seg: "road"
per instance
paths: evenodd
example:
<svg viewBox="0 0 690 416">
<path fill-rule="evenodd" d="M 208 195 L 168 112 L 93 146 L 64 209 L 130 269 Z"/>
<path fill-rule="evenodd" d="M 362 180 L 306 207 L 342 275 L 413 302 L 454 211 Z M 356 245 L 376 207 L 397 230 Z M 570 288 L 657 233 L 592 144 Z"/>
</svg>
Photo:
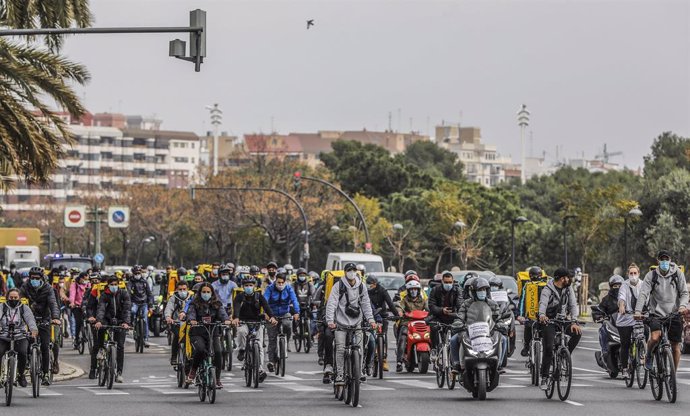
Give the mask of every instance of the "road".
<svg viewBox="0 0 690 416">
<path fill-rule="evenodd" d="M 516 354 L 509 362 L 507 373 L 502 376 L 499 388 L 489 393 L 486 402 L 475 401 L 465 390 L 458 386 L 452 391 L 437 388 L 433 373 L 426 375 L 388 372 L 383 380 L 370 380 L 362 385 L 361 400 L 362 409 L 353 409 L 334 399 L 331 387 L 322 384 L 315 353 L 291 353 L 288 358 L 287 375 L 283 378 L 271 376 L 256 390 L 244 387 L 239 366 L 231 373 L 223 372 L 224 390 L 219 392 L 216 404 L 200 403 L 195 390 L 176 389 L 173 369 L 169 366 L 168 348 L 164 338 L 152 338 L 152 347 L 143 354 L 134 354 L 132 342 L 127 342 L 124 381 L 109 391 L 84 377 L 56 384 L 42 391 L 42 398 L 30 398 L 30 389 L 18 389 L 11 407 L 3 409 L 3 415 L 27 415 L 27 411 L 44 416 L 53 415 L 93 415 L 98 416 L 155 414 L 168 416 L 193 414 L 200 411 L 207 415 L 243 414 L 262 415 L 279 411 L 281 416 L 313 414 L 348 415 L 359 412 L 380 415 L 425 415 L 431 410 L 436 414 L 479 414 L 486 411 L 492 414 L 543 415 L 611 415 L 615 414 L 638 415 L 687 415 L 690 410 L 690 356 L 684 356 L 679 375 L 679 398 L 676 404 L 653 401 L 649 386 L 643 391 L 636 388 L 626 389 L 622 380 L 612 380 L 598 368 L 594 360 L 594 352 L 598 346 L 596 325 L 589 324 L 574 356 L 574 378 L 570 401 L 547 400 L 543 392 L 530 386 L 523 358 Z M 88 370 L 88 358 L 66 350 L 63 360 Z"/>
</svg>

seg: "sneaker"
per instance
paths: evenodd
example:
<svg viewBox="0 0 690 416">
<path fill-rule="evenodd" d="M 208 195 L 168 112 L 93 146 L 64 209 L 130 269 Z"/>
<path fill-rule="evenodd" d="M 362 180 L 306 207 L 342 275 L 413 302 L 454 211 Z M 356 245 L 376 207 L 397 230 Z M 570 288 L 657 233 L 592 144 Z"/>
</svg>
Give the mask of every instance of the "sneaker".
<svg viewBox="0 0 690 416">
<path fill-rule="evenodd" d="M 398 362 L 396 365 L 396 371 L 397 373 L 401 373 L 403 370 L 403 366 L 401 362 Z"/>
<path fill-rule="evenodd" d="M 430 354 L 430 362 L 435 363 L 438 357 L 437 353 L 435 349 L 431 349 Z"/>
<path fill-rule="evenodd" d="M 548 378 L 542 376 L 539 388 L 544 391 L 548 389 Z"/>
<path fill-rule="evenodd" d="M 95 379 L 96 379 L 96 370 L 94 369 L 90 369 L 89 371 L 88 378 L 92 380 Z"/>
<path fill-rule="evenodd" d="M 527 357 L 529 354 L 529 344 L 525 344 L 520 352 L 520 355 L 523 357 Z"/>
<path fill-rule="evenodd" d="M 59 366 L 59 362 L 56 361 L 53 366 L 52 369 L 52 373 L 55 374 L 59 374 L 60 370 Z"/>
<path fill-rule="evenodd" d="M 192 368 L 187 376 L 186 383 L 189 384 L 193 384 L 195 380 L 196 376 L 196 369 Z"/>
<path fill-rule="evenodd" d="M 324 360 L 323 357 L 319 357 L 318 361 L 318 365 L 321 366 L 325 365 L 324 364 Z"/>
<path fill-rule="evenodd" d="M 259 376 L 259 382 L 262 383 L 264 382 L 267 377 L 267 373 L 265 371 L 261 370 L 260 369 Z"/>
<path fill-rule="evenodd" d="M 237 360 L 240 361 L 244 361 L 245 355 L 245 350 L 238 350 Z"/>
<path fill-rule="evenodd" d="M 360 377 L 360 382 L 365 383 L 367 379 L 367 375 L 366 374 L 362 374 Z"/>
<path fill-rule="evenodd" d="M 372 372 L 371 366 L 366 366 L 365 369 L 364 374 L 367 376 L 371 376 Z"/>
<path fill-rule="evenodd" d="M 115 382 L 120 384 L 123 383 L 123 377 L 121 373 L 119 372 L 118 372 L 115 378 Z"/>
<path fill-rule="evenodd" d="M 147 340 L 145 341 L 144 342 L 144 348 L 150 348 L 150 345 Z"/>
<path fill-rule="evenodd" d="M 387 360 L 388 359 L 384 359 L 383 364 L 383 370 L 385 371 L 389 371 L 389 366 Z"/>
<path fill-rule="evenodd" d="M 622 368 L 620 371 L 620 374 L 622 378 L 627 379 L 628 377 L 628 372 L 626 368 Z"/>
<path fill-rule="evenodd" d="M 459 363 L 455 363 L 457 364 L 453 364 L 452 369 L 452 373 L 455 375 L 459 375 L 461 372 L 461 368 Z"/>
<path fill-rule="evenodd" d="M 331 377 L 330 374 L 328 374 L 324 373 L 322 380 L 322 383 L 325 384 L 330 384 Z"/>
<path fill-rule="evenodd" d="M 335 379 L 335 383 L 333 383 L 337 386 L 343 386 L 345 385 L 344 378 L 342 375 L 337 375 Z"/>
<path fill-rule="evenodd" d="M 653 361 L 651 357 L 652 356 L 646 356 L 644 362 L 645 360 L 644 365 L 647 370 L 651 372 L 653 369 Z"/>
<path fill-rule="evenodd" d="M 50 384 L 50 380 L 48 375 L 44 375 L 42 378 L 41 384 L 44 386 L 49 386 Z"/>
<path fill-rule="evenodd" d="M 333 366 L 329 364 L 325 366 L 324 375 L 328 375 L 329 376 L 333 374 Z"/>
<path fill-rule="evenodd" d="M 267 368 L 269 372 L 274 372 L 274 366 L 273 362 L 269 362 L 268 364 L 267 362 Z"/>
<path fill-rule="evenodd" d="M 217 379 L 216 382 L 216 389 L 223 389 L 223 385 L 220 379 Z"/>
<path fill-rule="evenodd" d="M 24 388 L 28 386 L 27 380 L 25 374 L 19 374 L 17 378 L 17 383 L 18 383 L 20 387 Z"/>
</svg>

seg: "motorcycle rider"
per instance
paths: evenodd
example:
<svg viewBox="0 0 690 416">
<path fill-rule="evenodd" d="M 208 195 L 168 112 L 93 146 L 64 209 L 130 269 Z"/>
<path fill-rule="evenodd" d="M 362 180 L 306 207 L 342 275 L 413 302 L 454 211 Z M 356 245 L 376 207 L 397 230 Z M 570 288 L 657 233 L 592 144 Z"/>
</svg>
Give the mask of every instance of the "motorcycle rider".
<svg viewBox="0 0 690 416">
<path fill-rule="evenodd" d="M 38 267 L 32 267 L 29 272 L 29 284 L 24 284 L 20 290 L 20 296 L 28 299 L 31 310 L 37 323 L 60 325 L 60 314 L 54 291 L 51 286 L 46 283 L 42 268 Z M 50 363 L 50 352 L 51 330 L 50 325 L 39 325 L 38 329 L 40 341 L 40 346 L 42 358 L 42 368 L 47 369 Z M 49 375 L 44 373 L 42 383 L 44 385 L 49 385 Z M 59 366 L 56 358 L 55 365 L 52 370 L 55 375 L 59 372 Z"/>
<path fill-rule="evenodd" d="M 219 278 L 211 284 L 217 296 L 224 308 L 228 311 L 232 301 L 232 293 L 237 286 L 235 282 L 230 279 L 232 279 L 230 270 L 225 266 L 220 266 L 219 271 L 218 269 Z"/>
<path fill-rule="evenodd" d="M 402 317 L 398 322 L 397 334 L 396 368 L 396 372 L 402 372 L 403 365 L 403 360 L 405 353 L 407 342 L 407 335 L 408 331 L 407 326 L 409 319 L 405 318 L 405 314 L 411 312 L 419 310 L 428 311 L 428 307 L 427 302 L 421 294 L 421 286 L 418 280 L 411 279 L 406 285 L 406 289 L 405 293 L 397 307 L 398 313 Z"/>
<path fill-rule="evenodd" d="M 337 372 L 334 385 L 339 386 L 344 386 L 343 368 L 344 364 L 344 353 L 347 331 L 338 327 L 356 327 L 361 328 L 363 318 L 367 320 L 372 328 L 376 327 L 367 290 L 364 290 L 364 286 L 354 263 L 347 263 L 344 268 L 345 274 L 333 287 L 327 301 L 325 319 L 330 329 L 335 331 L 335 339 L 336 343 L 335 356 Z M 363 347 L 362 342 L 361 329 L 357 329 L 358 336 L 353 336 L 353 342 L 358 343 L 361 352 Z"/>
<path fill-rule="evenodd" d="M 647 273 L 643 282 L 635 309 L 635 319 L 642 319 L 641 314 L 644 306 L 648 303 L 650 318 L 649 328 L 651 332 L 647 346 L 647 355 L 645 361 L 645 365 L 648 370 L 652 371 L 652 363 L 651 354 L 654 348 L 659 343 L 661 335 L 661 324 L 660 319 L 676 312 L 683 314 L 687 314 L 689 295 L 685 275 L 673 261 L 670 252 L 666 250 L 662 250 L 657 254 L 658 268 Z M 671 319 L 668 331 L 668 337 L 673 350 L 675 368 L 679 367 L 680 360 L 683 324 L 682 316 L 677 316 Z"/>
<path fill-rule="evenodd" d="M 378 314 L 375 313 L 375 319 L 377 322 L 381 321 L 383 333 L 388 334 L 388 320 L 383 320 L 383 316 L 387 316 L 389 311 L 396 316 L 398 316 L 397 310 L 386 289 L 380 285 L 377 278 L 371 275 L 366 278 L 366 282 L 368 289 L 368 293 L 372 309 L 374 312 L 378 310 Z M 383 366 L 384 371 L 388 371 L 389 367 L 387 359 L 387 345 L 383 345 L 386 350 L 384 357 Z M 373 355 L 369 358 L 373 359 Z"/>
<path fill-rule="evenodd" d="M 8 290 L 5 303 L 0 305 L 0 363 L 4 355 L 10 349 L 10 329 L 12 329 L 14 334 L 15 343 L 14 347 L 17 354 L 17 383 L 22 387 L 27 387 L 27 381 L 25 376 L 25 372 L 27 360 L 27 352 L 29 348 L 29 335 L 35 339 L 38 335 L 38 328 L 33 314 L 30 307 L 21 303 L 20 298 L 20 290 L 13 288 Z"/>
<path fill-rule="evenodd" d="M 171 365 L 177 365 L 177 359 L 179 352 L 180 337 L 179 336 L 179 328 L 174 328 L 175 321 L 184 321 L 186 316 L 184 312 L 187 304 L 192 299 L 192 294 L 188 289 L 187 281 L 182 280 L 177 282 L 176 290 L 173 295 L 169 298 L 168 302 L 164 311 L 164 317 L 172 332 L 171 355 Z"/>
<path fill-rule="evenodd" d="M 276 274 L 274 283 L 269 286 L 265 291 L 264 295 L 274 315 L 278 321 L 278 324 L 283 326 L 283 331 L 287 338 L 289 351 L 290 339 L 292 326 L 289 322 L 292 308 L 292 319 L 299 320 L 300 306 L 294 291 L 291 286 L 287 284 L 287 274 L 282 269 Z M 267 367 L 270 372 L 274 372 L 274 363 L 278 362 L 277 349 L 277 342 L 279 330 L 278 326 L 269 326 L 267 330 L 269 338 L 268 351 L 269 360 Z"/>
<path fill-rule="evenodd" d="M 532 338 L 532 326 L 535 322 L 528 318 L 526 307 L 527 301 L 526 297 L 527 293 L 527 288 L 529 284 L 536 284 L 542 286 L 544 285 L 545 279 L 543 276 L 543 272 L 541 268 L 537 266 L 533 266 L 528 269 L 528 271 L 530 282 L 523 285 L 520 297 L 518 313 L 519 319 L 524 325 L 523 340 L 523 347 L 520 353 L 522 357 L 527 357 L 529 354 L 529 350 Z"/>
<path fill-rule="evenodd" d="M 148 311 L 153 308 L 154 301 L 151 288 L 144 277 L 144 271 L 143 267 L 139 265 L 135 265 L 131 270 L 132 274 L 132 278 L 127 284 L 127 288 L 130 293 L 132 320 L 140 313 L 144 322 L 144 347 L 148 348 L 149 333 L 148 320 Z"/>
<path fill-rule="evenodd" d="M 440 284 L 436 284 L 429 294 L 428 305 L 431 316 L 429 320 L 431 331 L 431 336 L 432 348 L 435 352 L 440 342 L 439 338 L 440 328 L 432 323 L 435 322 L 451 325 L 453 323 L 462 304 L 462 297 L 459 288 L 455 283 L 453 275 L 450 271 L 444 271 L 441 275 L 441 280 Z"/>
<path fill-rule="evenodd" d="M 554 272 L 554 276 L 543 289 L 540 297 L 538 318 L 539 326 L 543 341 L 543 350 L 541 368 L 541 377 L 540 388 L 545 391 L 548 386 L 548 375 L 553 356 L 556 332 L 556 327 L 548 322 L 558 315 L 569 315 L 573 320 L 578 316 L 578 309 L 576 296 L 571 285 L 572 273 L 564 268 L 559 268 Z M 571 354 L 581 340 L 582 328 L 574 322 L 570 327 L 565 329 L 565 334 L 570 336 L 568 347 Z"/>
<path fill-rule="evenodd" d="M 628 268 L 627 279 L 622 285 L 619 290 L 618 301 L 618 316 L 616 322 L 616 327 L 618 328 L 620 339 L 620 357 L 619 366 L 621 374 L 624 378 L 628 376 L 627 371 L 634 324 L 633 314 L 640 291 L 640 268 L 633 262 Z"/>
<path fill-rule="evenodd" d="M 126 290 L 120 290 L 118 277 L 112 276 L 107 279 L 107 286 L 99 298 L 96 318 L 95 329 L 100 330 L 103 325 L 117 325 L 126 330 L 130 328 L 131 324 L 131 316 L 132 304 L 129 292 Z M 117 372 L 115 380 L 118 383 L 122 383 L 123 379 L 122 375 L 124 363 L 124 347 L 126 335 L 126 331 L 114 331 L 114 336 L 116 344 L 116 352 Z M 99 331 L 94 343 L 94 350 L 97 351 L 104 345 L 105 331 Z M 91 368 L 96 369 L 96 355 L 92 354 Z"/>
<path fill-rule="evenodd" d="M 619 308 L 618 304 L 619 290 L 624 281 L 622 277 L 618 275 L 613 275 L 608 279 L 609 291 L 605 297 L 601 301 L 598 306 L 599 310 L 609 319 L 611 319 L 611 323 L 615 324 Z M 605 324 L 602 324 L 599 329 L 599 341 L 601 349 L 603 363 L 606 363 L 608 358 L 609 348 L 609 344 L 608 335 Z"/>
<path fill-rule="evenodd" d="M 273 326 L 279 323 L 273 316 L 273 313 L 267 301 L 259 292 L 255 290 L 257 286 L 257 280 L 251 275 L 244 275 L 242 279 L 242 292 L 238 293 L 233 302 L 233 324 L 237 329 L 236 336 L 236 340 L 238 348 L 238 361 L 244 361 L 246 346 L 246 338 L 249 332 L 249 327 L 245 324 L 241 324 L 241 321 L 251 321 L 256 322 L 263 318 L 269 321 Z M 264 358 L 263 341 L 264 331 L 260 330 L 256 332 L 259 348 L 259 382 L 263 382 L 267 376 L 264 370 Z"/>
</svg>

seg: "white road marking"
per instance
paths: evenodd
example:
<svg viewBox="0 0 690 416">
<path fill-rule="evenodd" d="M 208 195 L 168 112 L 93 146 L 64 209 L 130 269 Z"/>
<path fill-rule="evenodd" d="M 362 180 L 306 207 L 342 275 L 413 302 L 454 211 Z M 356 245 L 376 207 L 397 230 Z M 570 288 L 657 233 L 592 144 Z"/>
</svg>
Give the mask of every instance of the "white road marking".
<svg viewBox="0 0 690 416">
<path fill-rule="evenodd" d="M 116 390 L 108 390 L 104 388 L 90 387 L 92 388 L 86 387 L 80 387 L 78 388 L 89 392 L 95 395 L 129 395 L 129 393 L 127 392 Z"/>
<path fill-rule="evenodd" d="M 324 372 L 320 370 L 318 371 L 296 371 L 295 374 L 299 374 L 310 375 L 322 374 Z"/>
<path fill-rule="evenodd" d="M 305 381 L 305 379 L 287 374 L 283 377 L 281 377 L 271 374 L 269 374 L 269 379 L 272 381 L 280 380 L 289 381 Z"/>
<path fill-rule="evenodd" d="M 566 403 L 576 406 L 585 406 L 581 403 L 570 400 L 565 400 L 565 404 Z"/>
<path fill-rule="evenodd" d="M 394 388 L 386 387 L 370 384 L 361 384 L 359 389 L 366 391 L 390 391 L 397 390 Z"/>
<path fill-rule="evenodd" d="M 431 389 L 436 389 L 438 388 L 436 384 L 419 380 L 411 379 L 398 379 L 396 380 L 389 380 L 389 382 L 396 383 L 413 387 Z"/>
<path fill-rule="evenodd" d="M 326 389 L 313 386 L 302 385 L 297 383 L 289 382 L 283 383 L 276 383 L 275 385 L 294 391 L 303 392 L 322 391 L 326 391 Z"/>
<path fill-rule="evenodd" d="M 47 396 L 45 397 L 52 396 L 60 396 L 64 395 L 62 393 L 58 393 L 47 389 L 45 387 L 41 387 L 40 392 L 40 397 Z M 28 396 L 33 396 L 32 389 L 16 389 L 13 391 L 18 391 Z"/>
<path fill-rule="evenodd" d="M 606 372 L 599 370 L 594 370 L 577 367 L 571 367 L 575 370 L 583 371 L 588 372 L 600 374 L 606 374 Z"/>
</svg>

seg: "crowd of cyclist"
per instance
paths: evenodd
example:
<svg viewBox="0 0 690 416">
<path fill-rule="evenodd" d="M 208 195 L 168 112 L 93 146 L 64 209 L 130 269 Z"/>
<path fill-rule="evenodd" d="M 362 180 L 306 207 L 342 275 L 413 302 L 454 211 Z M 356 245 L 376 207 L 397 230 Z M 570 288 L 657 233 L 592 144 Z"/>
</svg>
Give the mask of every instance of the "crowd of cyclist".
<svg viewBox="0 0 690 416">
<path fill-rule="evenodd" d="M 311 321 L 309 339 L 318 341 L 318 364 L 323 367 L 323 383 L 343 384 L 343 362 L 346 328 L 382 328 L 387 334 L 389 322 L 395 321 L 394 332 L 397 341 L 395 371 L 403 371 L 407 334 L 406 322 L 413 311 L 427 311 L 430 325 L 432 351 L 436 352 L 440 344 L 439 323 L 452 326 L 451 355 L 453 374 L 464 372 L 461 340 L 476 301 L 489 305 L 494 322 L 512 322 L 514 317 L 525 326 L 521 356 L 529 356 L 534 326 L 543 342 L 540 388 L 546 389 L 557 328 L 550 322 L 560 316 L 579 317 L 579 310 L 572 284 L 574 273 L 560 267 L 550 277 L 539 267 L 528 268 L 529 280 L 523 284 L 516 304 L 494 301 L 491 294 L 504 289 L 500 278 L 485 279 L 470 271 L 459 285 L 450 271 L 442 272 L 424 291 L 418 274 L 412 270 L 405 273 L 405 283 L 393 298 L 374 276 L 367 275 L 363 266 L 349 263 L 344 266 L 342 276 L 329 286 L 321 274 L 271 262 L 262 267 L 215 264 L 207 269 L 188 270 L 169 268 L 158 276 L 151 267 L 133 266 L 130 272 L 107 275 L 97 268 L 84 271 L 59 269 L 47 271 L 34 266 L 25 278 L 6 279 L 7 284 L 1 289 L 6 300 L 0 307 L 0 358 L 8 351 L 11 330 L 18 358 L 17 385 L 27 387 L 25 374 L 29 344 L 40 343 L 42 368 L 59 372 L 59 347 L 52 339 L 56 327 L 79 344 L 83 326 L 92 325 L 93 333 L 89 379 L 96 379 L 97 354 L 104 341 L 106 325 L 121 327 L 114 334 L 117 350 L 116 382 L 123 383 L 125 339 L 137 313 L 146 318 L 154 303 L 153 286 L 160 285 L 160 296 L 166 300 L 163 317 L 172 334 L 170 363 L 177 367 L 181 338 L 191 346 L 190 363 L 186 370 L 186 383 L 194 383 L 200 365 L 208 354 L 212 343 L 216 352 L 222 350 L 220 336 L 211 336 L 200 327 L 209 324 L 221 324 L 233 330 L 238 360 L 243 361 L 247 352 L 248 323 L 262 321 L 266 323 L 267 343 L 262 330 L 257 333 L 260 348 L 259 381 L 263 382 L 278 360 L 277 339 L 280 332 L 290 338 L 301 318 Z M 688 291 L 683 272 L 672 262 L 670 253 L 663 251 L 657 255 L 658 266 L 641 279 L 639 267 L 631 265 L 625 276 L 611 276 L 609 292 L 599 306 L 614 322 L 621 334 L 620 371 L 626 375 L 632 324 L 646 314 L 650 316 L 646 367 L 651 366 L 649 355 L 659 340 L 662 319 L 672 314 L 668 336 L 673 348 L 676 368 L 679 363 L 683 323 L 681 317 L 688 309 Z M 372 372 L 374 331 L 367 331 L 368 336 L 355 337 L 360 344 L 367 343 L 362 382 Z M 580 341 L 583 328 L 575 321 L 565 329 L 569 339 L 567 346 L 572 353 Z M 221 388 L 221 354 L 214 354 L 216 388 Z M 507 352 L 514 327 L 502 328 L 502 350 Z M 188 332 L 171 329 L 189 324 Z M 49 374 L 43 374 L 42 384 L 49 384 Z M 388 359 L 384 356 L 383 369 L 388 372 Z M 602 351 L 606 353 L 606 341 L 601 337 Z M 146 323 L 145 342 L 148 347 L 148 327 Z M 64 328 L 63 317 L 67 319 L 69 331 Z"/>
</svg>

